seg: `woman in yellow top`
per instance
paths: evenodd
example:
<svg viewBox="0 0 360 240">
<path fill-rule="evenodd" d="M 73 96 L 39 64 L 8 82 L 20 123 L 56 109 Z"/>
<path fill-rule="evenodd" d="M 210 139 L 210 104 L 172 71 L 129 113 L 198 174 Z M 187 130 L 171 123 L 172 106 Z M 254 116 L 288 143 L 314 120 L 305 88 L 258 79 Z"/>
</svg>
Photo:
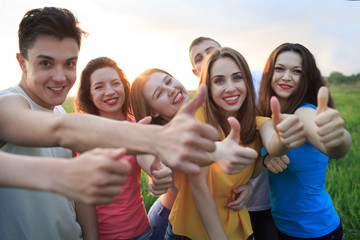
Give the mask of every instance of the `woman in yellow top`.
<svg viewBox="0 0 360 240">
<path fill-rule="evenodd" d="M 208 97 L 203 108 L 199 109 L 196 115 L 197 119 L 210 124 L 218 128 L 222 139 L 234 132 L 240 133 L 239 144 L 244 147 L 244 152 L 248 155 L 254 154 L 252 159 L 256 159 L 263 144 L 272 156 L 282 156 L 291 148 L 299 146 L 305 142 L 303 125 L 295 115 L 280 115 L 278 99 L 273 99 L 272 106 L 275 121 L 268 121 L 268 118 L 258 117 L 255 102 L 255 93 L 250 71 L 246 61 L 240 53 L 230 48 L 220 48 L 212 52 L 205 60 L 201 73 L 200 84 L 206 84 L 208 91 Z M 246 183 L 250 178 L 259 174 L 263 169 L 261 161 L 254 161 L 254 163 L 245 168 L 242 172 L 231 175 L 224 173 L 218 163 L 213 164 L 208 167 L 203 167 L 199 175 L 187 175 L 181 172 L 175 172 L 175 183 L 178 193 L 169 218 L 171 225 L 168 229 L 166 239 L 177 239 L 176 235 L 185 236 L 192 239 L 247 239 L 252 233 L 250 219 L 246 208 L 240 209 L 231 202 L 237 197 L 233 190 L 238 186 Z"/>
</svg>

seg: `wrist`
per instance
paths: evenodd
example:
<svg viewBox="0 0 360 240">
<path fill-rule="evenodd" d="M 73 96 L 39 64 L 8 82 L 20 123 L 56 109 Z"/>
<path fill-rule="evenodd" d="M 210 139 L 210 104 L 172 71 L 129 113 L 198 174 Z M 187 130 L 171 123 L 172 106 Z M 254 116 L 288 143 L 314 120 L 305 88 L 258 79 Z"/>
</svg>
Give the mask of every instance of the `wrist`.
<svg viewBox="0 0 360 240">
<path fill-rule="evenodd" d="M 266 169 L 267 167 L 265 163 L 265 161 L 266 157 L 270 154 L 268 153 L 267 153 L 263 156 L 262 160 L 262 164 Z"/>
</svg>

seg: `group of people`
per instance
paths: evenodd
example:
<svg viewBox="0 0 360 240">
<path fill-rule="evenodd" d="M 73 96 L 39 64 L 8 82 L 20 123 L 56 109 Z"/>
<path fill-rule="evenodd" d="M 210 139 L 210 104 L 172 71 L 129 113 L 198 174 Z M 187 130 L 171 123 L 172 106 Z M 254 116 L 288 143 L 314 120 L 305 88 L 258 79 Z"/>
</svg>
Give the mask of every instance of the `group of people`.
<svg viewBox="0 0 360 240">
<path fill-rule="evenodd" d="M 262 75 L 250 70 L 245 58 L 235 49 L 221 46 L 216 40 L 205 37 L 196 38 L 190 45 L 189 54 L 194 74 L 200 78 L 197 94 L 191 101 L 182 83 L 165 70 L 154 68 L 145 70 L 130 85 L 125 73 L 114 60 L 101 56 L 90 61 L 82 71 L 74 108 L 76 113 L 66 114 L 61 106 L 76 79 L 76 65 L 83 33 L 73 13 L 66 9 L 47 7 L 28 11 L 20 22 L 18 34 L 20 52 L 16 56 L 23 74 L 18 85 L 0 92 L 0 197 L 0 239 L 254 239 L 342 239 L 343 231 L 340 219 L 325 188 L 326 167 L 330 159 L 338 159 L 346 155 L 351 147 L 351 137 L 344 126 L 344 121 L 336 109 L 311 52 L 301 44 L 283 43 L 270 54 Z M 144 206 L 140 188 L 141 168 L 149 175 L 149 190 L 159 197 L 147 214 Z"/>
</svg>

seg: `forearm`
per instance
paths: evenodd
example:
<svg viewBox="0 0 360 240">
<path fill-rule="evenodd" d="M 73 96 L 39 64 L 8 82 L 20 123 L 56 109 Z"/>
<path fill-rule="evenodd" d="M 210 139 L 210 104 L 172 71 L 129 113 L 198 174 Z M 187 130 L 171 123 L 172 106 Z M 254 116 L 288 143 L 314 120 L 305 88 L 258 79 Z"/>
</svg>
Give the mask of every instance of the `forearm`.
<svg viewBox="0 0 360 240">
<path fill-rule="evenodd" d="M 343 157 L 350 151 L 352 144 L 352 140 L 351 136 L 348 131 L 344 130 L 344 135 L 345 141 L 340 145 L 332 148 L 328 148 L 327 150 L 327 154 L 325 155 L 328 155 L 330 159 L 338 159 Z"/>
<path fill-rule="evenodd" d="M 269 120 L 264 123 L 263 124 L 260 129 L 260 135 L 264 146 L 271 156 L 281 156 L 285 154 L 286 154 L 289 149 L 285 146 L 285 144 L 281 142 L 279 135 L 276 132 L 272 126 L 272 122 L 273 121 Z"/>
<path fill-rule="evenodd" d="M 2 186 L 20 188 L 25 188 L 37 190 L 49 191 L 56 192 L 60 186 L 55 186 L 51 180 L 55 178 L 59 171 L 64 168 L 68 161 L 36 157 L 31 157 L 11 154 L 0 152 L 0 185 Z"/>
<path fill-rule="evenodd" d="M 152 155 L 148 155 L 148 154 L 146 155 L 138 155 L 137 158 L 137 162 L 139 165 L 145 172 L 148 176 L 152 177 L 151 169 L 150 168 L 152 163 L 155 159 L 156 158 Z"/>
<path fill-rule="evenodd" d="M 263 162 L 262 162 L 264 157 L 259 154 L 259 156 L 257 160 L 256 161 L 254 171 L 251 177 L 251 178 L 255 178 L 259 176 L 265 169 L 264 164 L 263 166 Z"/>
<path fill-rule="evenodd" d="M 228 239 L 222 226 L 221 220 L 219 216 L 215 202 L 209 190 L 205 179 L 199 179 L 204 177 L 202 176 L 189 176 L 190 182 L 190 187 L 197 211 L 199 215 L 205 229 L 210 239 Z"/>
<path fill-rule="evenodd" d="M 99 235 L 97 221 L 97 215 L 95 206 L 82 203 L 76 201 L 75 206 L 77 218 L 77 219 L 82 229 L 83 237 L 84 240 L 97 240 L 99 239 Z"/>
<path fill-rule="evenodd" d="M 143 153 L 155 153 L 154 144 L 157 142 L 153 140 L 160 128 L 160 126 L 135 124 L 124 121 L 117 121 L 108 119 L 86 114 L 68 114 L 58 118 L 54 127 L 54 134 L 60 146 L 66 147 L 78 152 L 83 152 L 97 147 L 110 148 L 114 148 L 123 147 L 127 149 L 128 154 Z"/>
<path fill-rule="evenodd" d="M 266 142 L 264 142 L 265 147 L 271 156 L 279 157 L 286 154 L 289 150 L 289 148 L 283 143 L 281 141 L 277 133 L 275 132 L 274 132 L 271 138 L 271 139 Z"/>
</svg>

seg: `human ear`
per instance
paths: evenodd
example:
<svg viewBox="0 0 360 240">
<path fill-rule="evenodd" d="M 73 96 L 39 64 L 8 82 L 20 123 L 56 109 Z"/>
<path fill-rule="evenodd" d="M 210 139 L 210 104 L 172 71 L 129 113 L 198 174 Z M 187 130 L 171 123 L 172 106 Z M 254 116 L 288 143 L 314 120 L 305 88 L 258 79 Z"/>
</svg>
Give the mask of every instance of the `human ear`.
<svg viewBox="0 0 360 240">
<path fill-rule="evenodd" d="M 156 118 L 159 117 L 159 113 L 154 111 L 151 111 L 151 114 L 150 114 L 152 118 Z"/>
<path fill-rule="evenodd" d="M 193 74 L 198 77 L 199 77 L 198 74 L 197 70 L 196 69 L 192 69 Z"/>
<path fill-rule="evenodd" d="M 26 61 L 24 57 L 19 53 L 17 53 L 16 56 L 17 59 L 20 67 L 23 73 L 26 73 L 27 72 L 26 67 Z"/>
</svg>

